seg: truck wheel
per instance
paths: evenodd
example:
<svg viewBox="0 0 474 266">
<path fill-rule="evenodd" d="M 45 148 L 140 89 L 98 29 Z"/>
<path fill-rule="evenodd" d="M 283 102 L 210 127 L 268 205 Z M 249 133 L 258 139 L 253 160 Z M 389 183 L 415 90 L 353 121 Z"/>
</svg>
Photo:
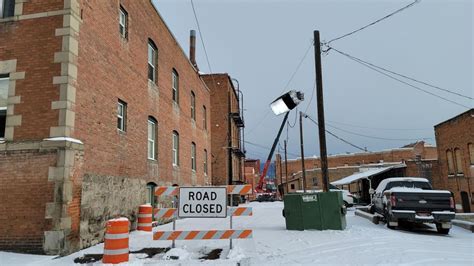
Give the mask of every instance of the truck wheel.
<svg viewBox="0 0 474 266">
<path fill-rule="evenodd" d="M 441 223 L 436 223 L 436 228 L 438 233 L 443 234 L 449 234 L 450 228 L 442 228 L 442 227 Z"/>
</svg>

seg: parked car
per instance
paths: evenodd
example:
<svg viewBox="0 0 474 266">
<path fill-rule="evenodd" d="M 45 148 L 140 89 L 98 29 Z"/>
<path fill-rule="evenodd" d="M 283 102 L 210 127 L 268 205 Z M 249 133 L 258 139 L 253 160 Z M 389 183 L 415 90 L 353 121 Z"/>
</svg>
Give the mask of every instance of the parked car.
<svg viewBox="0 0 474 266">
<path fill-rule="evenodd" d="M 358 202 L 358 198 L 347 190 L 337 188 L 336 186 L 330 184 L 329 187 L 330 191 L 341 191 L 342 193 L 343 200 L 346 207 L 351 207 L 356 203 Z M 306 192 L 311 193 L 315 193 L 322 192 L 322 190 L 306 190 Z M 303 193 L 303 190 L 298 190 L 295 192 L 299 193 Z"/>
<path fill-rule="evenodd" d="M 428 180 L 424 178 L 408 177 L 401 177 L 399 178 L 390 178 L 382 180 L 375 191 L 370 209 L 372 213 L 377 213 L 383 216 L 386 221 L 387 227 L 393 229 L 402 221 L 413 223 L 435 223 L 438 233 L 448 234 L 451 227 L 451 221 L 455 215 L 455 206 L 451 191 L 441 190 L 433 190 L 431 185 Z"/>
</svg>

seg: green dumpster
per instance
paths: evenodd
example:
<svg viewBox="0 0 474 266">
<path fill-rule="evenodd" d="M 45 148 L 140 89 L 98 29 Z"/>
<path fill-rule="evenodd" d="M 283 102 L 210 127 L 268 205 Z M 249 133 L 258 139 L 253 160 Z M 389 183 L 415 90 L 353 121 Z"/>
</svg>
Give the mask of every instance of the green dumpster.
<svg viewBox="0 0 474 266">
<path fill-rule="evenodd" d="M 344 230 L 346 226 L 346 222 L 345 217 L 346 211 L 342 197 L 342 193 L 339 191 L 330 191 L 330 192 L 290 194 L 284 196 L 284 208 L 283 213 L 285 217 L 286 225 L 287 230 L 304 230 L 309 229 L 324 230 L 328 229 L 337 230 Z"/>
</svg>

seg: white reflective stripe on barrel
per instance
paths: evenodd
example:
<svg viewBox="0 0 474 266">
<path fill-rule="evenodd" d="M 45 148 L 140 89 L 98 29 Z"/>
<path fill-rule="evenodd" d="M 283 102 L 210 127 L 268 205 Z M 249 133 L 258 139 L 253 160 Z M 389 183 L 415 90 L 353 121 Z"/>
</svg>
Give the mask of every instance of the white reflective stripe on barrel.
<svg viewBox="0 0 474 266">
<path fill-rule="evenodd" d="M 138 214 L 139 219 L 140 218 L 143 218 L 152 217 L 152 216 L 151 212 L 150 214 Z"/>
<path fill-rule="evenodd" d="M 138 223 L 137 226 L 150 227 L 151 227 L 151 222 L 149 223 Z"/>
<path fill-rule="evenodd" d="M 107 255 L 118 255 L 127 254 L 129 253 L 129 249 L 127 248 L 123 249 L 118 249 L 112 250 L 108 249 L 104 249 L 104 253 L 102 254 Z"/>
<path fill-rule="evenodd" d="M 119 234 L 105 234 L 105 239 L 124 239 L 129 238 L 129 233 L 123 233 Z"/>
</svg>

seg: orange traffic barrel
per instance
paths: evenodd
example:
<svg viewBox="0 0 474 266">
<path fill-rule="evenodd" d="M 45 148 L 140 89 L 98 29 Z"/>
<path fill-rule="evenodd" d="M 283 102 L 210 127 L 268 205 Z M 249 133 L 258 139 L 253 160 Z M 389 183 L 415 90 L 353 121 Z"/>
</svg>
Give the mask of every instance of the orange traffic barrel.
<svg viewBox="0 0 474 266">
<path fill-rule="evenodd" d="M 146 231 L 152 232 L 152 206 L 148 204 L 144 204 L 146 205 L 140 205 L 139 208 L 138 219 L 137 230 Z"/>
<path fill-rule="evenodd" d="M 128 218 L 119 218 L 107 221 L 104 245 L 104 252 L 102 260 L 103 263 L 109 263 L 116 264 L 129 261 L 129 226 L 130 224 Z"/>
</svg>

